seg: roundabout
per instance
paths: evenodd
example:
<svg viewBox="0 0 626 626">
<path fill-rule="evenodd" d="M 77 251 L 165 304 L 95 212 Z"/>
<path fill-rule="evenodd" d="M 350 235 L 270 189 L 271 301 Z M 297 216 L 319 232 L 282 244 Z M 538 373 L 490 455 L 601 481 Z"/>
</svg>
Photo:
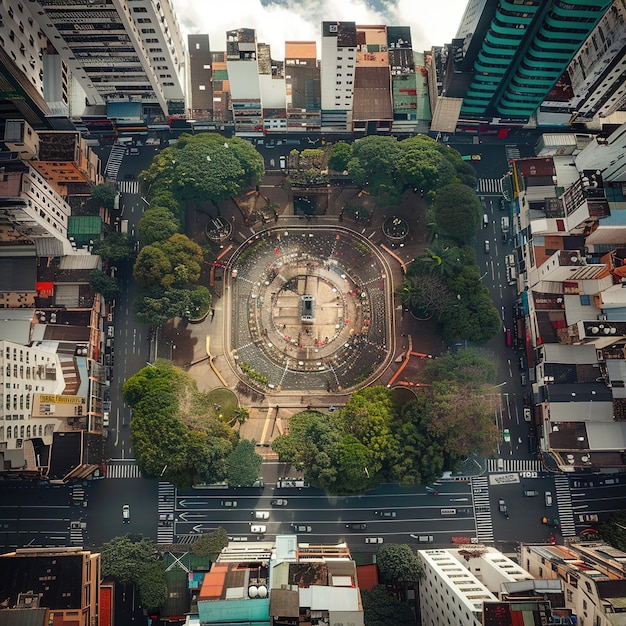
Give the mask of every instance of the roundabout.
<svg viewBox="0 0 626 626">
<path fill-rule="evenodd" d="M 390 361 L 393 317 L 390 306 L 393 288 L 386 260 L 369 241 L 348 229 L 319 227 L 314 229 L 297 227 L 269 229 L 257 234 L 238 249 L 229 262 L 228 285 L 231 327 L 227 334 L 231 366 L 241 380 L 277 391 L 317 391 L 342 392 L 371 384 Z"/>
</svg>

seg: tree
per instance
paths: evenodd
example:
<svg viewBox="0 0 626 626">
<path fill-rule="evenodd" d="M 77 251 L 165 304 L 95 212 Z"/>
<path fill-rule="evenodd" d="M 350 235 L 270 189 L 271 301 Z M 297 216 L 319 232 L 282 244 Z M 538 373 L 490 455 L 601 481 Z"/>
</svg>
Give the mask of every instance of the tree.
<svg viewBox="0 0 626 626">
<path fill-rule="evenodd" d="M 440 229 L 456 240 L 464 243 L 472 240 L 478 228 L 479 224 L 481 207 L 480 202 L 474 190 L 464 184 L 449 184 L 439 189 L 435 197 L 434 209 L 436 224 Z"/>
<path fill-rule="evenodd" d="M 159 285 L 142 290 L 135 301 L 135 311 L 137 318 L 140 322 L 155 326 L 159 326 L 169 319 L 176 317 L 191 319 L 197 319 L 209 310 L 212 298 L 211 294 L 205 286 L 199 286 L 193 289 L 186 289 L 164 288 Z"/>
<path fill-rule="evenodd" d="M 440 239 L 436 239 L 429 247 L 425 249 L 424 254 L 415 260 L 416 269 L 426 271 L 418 271 L 418 273 L 430 273 L 439 275 L 446 279 L 454 275 L 459 269 L 464 260 L 464 256 L 461 249 L 453 245 L 449 245 Z"/>
<path fill-rule="evenodd" d="M 248 141 L 237 138 L 229 138 L 213 133 L 203 133 L 198 135 L 182 135 L 176 143 L 155 156 L 151 165 L 141 176 L 142 188 L 146 190 L 151 199 L 157 194 L 170 191 L 178 201 L 203 204 L 207 201 L 216 202 L 239 194 L 243 188 L 262 178 L 264 171 L 263 158 Z"/>
<path fill-rule="evenodd" d="M 140 602 L 147 609 L 157 609 L 164 604 L 167 598 L 167 587 L 165 579 L 165 567 L 160 557 L 156 545 L 148 538 L 138 535 L 127 534 L 121 537 L 117 537 L 102 546 L 101 551 L 101 571 L 102 577 L 111 577 L 124 586 L 130 584 L 137 587 L 140 595 Z"/>
<path fill-rule="evenodd" d="M 382 202 L 390 204 L 397 204 L 400 198 L 401 186 L 398 170 L 398 161 L 400 154 L 399 143 L 395 137 L 387 136 L 370 136 L 355 141 L 353 145 L 353 158 L 349 161 L 347 169 L 350 176 L 357 185 L 366 186 L 370 194 L 378 198 Z"/>
<path fill-rule="evenodd" d="M 91 196 L 89 202 L 90 205 L 95 208 L 103 208 L 111 211 L 114 207 L 116 192 L 114 186 L 109 184 L 93 185 L 90 190 Z"/>
<path fill-rule="evenodd" d="M 110 264 L 117 265 L 134 257 L 134 240 L 124 233 L 114 232 L 106 233 L 104 239 L 94 242 L 92 250 L 92 254 L 101 256 L 109 260 Z"/>
<path fill-rule="evenodd" d="M 249 412 L 248 408 L 240 405 L 238 405 L 234 410 L 232 419 L 229 423 L 232 425 L 237 424 L 240 426 L 246 422 L 249 418 Z"/>
<path fill-rule="evenodd" d="M 622 510 L 611 515 L 609 519 L 600 525 L 599 530 L 602 538 L 613 547 L 626 552 L 626 511 Z"/>
<path fill-rule="evenodd" d="M 430 382 L 437 380 L 448 380 L 459 385 L 468 385 L 476 389 L 486 385 L 494 385 L 496 378 L 496 369 L 497 361 L 493 355 L 485 351 L 474 348 L 465 348 L 454 353 L 449 352 L 427 362 L 422 372 L 423 379 Z"/>
<path fill-rule="evenodd" d="M 131 422 L 131 439 L 137 463 L 146 477 L 162 477 L 180 488 L 187 488 L 198 482 L 216 482 L 226 477 L 226 460 L 232 451 L 237 435 L 229 426 L 218 419 L 209 408 L 206 395 L 198 391 L 195 381 L 184 371 L 163 360 L 157 360 L 152 365 L 142 369 L 124 383 L 122 391 L 125 402 L 133 407 L 133 418 Z"/>
<path fill-rule="evenodd" d="M 258 479 L 262 463 L 262 457 L 256 453 L 255 446 L 255 441 L 251 440 L 241 439 L 230 454 L 227 460 L 227 478 L 229 485 L 241 487 L 250 486 Z"/>
<path fill-rule="evenodd" d="M 425 274 L 407 274 L 398 291 L 402 303 L 407 305 L 413 314 L 420 319 L 428 319 L 435 315 L 441 315 L 450 306 L 451 298 L 451 294 L 442 279 L 435 275 Z"/>
<path fill-rule="evenodd" d="M 219 554 L 229 543 L 229 539 L 227 531 L 221 525 L 216 530 L 210 533 L 200 534 L 192 546 L 192 552 L 196 555 L 202 557 L 206 557 Z"/>
<path fill-rule="evenodd" d="M 388 576 L 394 581 L 400 583 L 408 583 L 418 581 L 423 575 L 423 568 L 419 559 L 409 546 L 405 544 L 397 544 L 389 543 L 380 547 L 377 556 L 377 561 L 378 567 L 381 573 Z"/>
<path fill-rule="evenodd" d="M 138 237 L 143 246 L 158 242 L 165 241 L 180 230 L 180 225 L 175 215 L 168 208 L 156 206 L 145 211 L 138 223 Z"/>
<path fill-rule="evenodd" d="M 490 295 L 479 274 L 478 266 L 463 266 L 455 277 L 448 281 L 448 288 L 452 294 L 456 294 L 456 300 L 452 300 L 452 305 L 447 307 L 442 314 L 440 321 L 444 339 L 450 343 L 463 339 L 481 344 L 488 341 L 502 329 L 502 322 L 499 311 L 493 306 Z"/>
<path fill-rule="evenodd" d="M 405 602 L 401 602 L 389 593 L 385 586 L 381 585 L 376 585 L 369 591 L 361 590 L 362 599 L 364 614 L 364 621 L 367 626 L 388 626 L 391 622 L 395 626 L 414 626 L 416 622 L 415 619 L 415 614 L 411 606 Z"/>
<path fill-rule="evenodd" d="M 89 277 L 90 286 L 96 291 L 100 293 L 106 302 L 110 302 L 116 299 L 120 292 L 119 285 L 116 279 L 110 276 L 101 270 L 95 269 L 90 272 Z"/>
<path fill-rule="evenodd" d="M 171 274 L 172 269 L 171 260 L 163 249 L 156 243 L 143 247 L 139 253 L 133 269 L 133 276 L 138 283 L 143 286 L 153 286 L 161 284 L 163 277 Z"/>
<path fill-rule="evenodd" d="M 339 172 L 343 172 L 347 170 L 348 164 L 353 155 L 352 145 L 344 142 L 337 142 L 331 147 L 328 163 L 328 167 L 333 170 Z"/>
</svg>

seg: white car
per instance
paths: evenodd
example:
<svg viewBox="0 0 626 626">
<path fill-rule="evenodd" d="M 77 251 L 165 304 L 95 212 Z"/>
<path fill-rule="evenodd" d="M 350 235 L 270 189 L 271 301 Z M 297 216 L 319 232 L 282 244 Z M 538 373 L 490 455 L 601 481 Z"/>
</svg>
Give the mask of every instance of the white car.
<svg viewBox="0 0 626 626">
<path fill-rule="evenodd" d="M 265 520 L 269 519 L 270 513 L 267 511 L 256 511 L 251 513 L 254 515 L 255 519 L 264 520 Z"/>
<path fill-rule="evenodd" d="M 122 513 L 123 519 L 123 523 L 129 523 L 130 519 L 130 507 L 128 504 L 124 505 L 123 506 Z"/>
<path fill-rule="evenodd" d="M 381 537 L 366 537 L 365 539 L 365 543 L 368 544 L 382 544 L 385 540 Z"/>
<path fill-rule="evenodd" d="M 103 426 L 104 428 L 108 428 L 110 424 L 110 415 L 108 411 L 104 411 L 103 416 Z"/>
<path fill-rule="evenodd" d="M 251 525 L 251 533 L 262 534 L 266 533 L 266 526 L 264 525 Z"/>
<path fill-rule="evenodd" d="M 221 506 L 227 508 L 234 508 L 238 506 L 238 502 L 237 501 L 227 500 L 222 500 L 221 502 Z"/>
</svg>

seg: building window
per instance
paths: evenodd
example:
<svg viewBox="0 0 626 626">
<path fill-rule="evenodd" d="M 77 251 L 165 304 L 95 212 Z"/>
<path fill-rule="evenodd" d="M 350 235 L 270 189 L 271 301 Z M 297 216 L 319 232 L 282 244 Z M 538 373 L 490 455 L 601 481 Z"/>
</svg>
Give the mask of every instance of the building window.
<svg viewBox="0 0 626 626">
<path fill-rule="evenodd" d="M 136 13 L 147 13 L 147 8 L 145 7 L 133 7 L 133 12 Z"/>
<path fill-rule="evenodd" d="M 13 427 L 9 426 L 7 428 L 7 439 L 11 439 L 12 437 L 12 428 Z"/>
<path fill-rule="evenodd" d="M 581 306 L 590 306 L 591 304 L 591 300 L 590 295 L 580 295 L 580 302 Z"/>
</svg>

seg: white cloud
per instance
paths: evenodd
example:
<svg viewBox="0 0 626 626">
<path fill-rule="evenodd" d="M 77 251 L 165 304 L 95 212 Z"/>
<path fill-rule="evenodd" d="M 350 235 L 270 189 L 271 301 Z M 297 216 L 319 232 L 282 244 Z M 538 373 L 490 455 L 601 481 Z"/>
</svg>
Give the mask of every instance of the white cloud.
<svg viewBox="0 0 626 626">
<path fill-rule="evenodd" d="M 466 0 L 378 0 L 384 10 L 376 10 L 362 0 L 288 0 L 263 6 L 259 0 L 172 0 L 185 38 L 187 34 L 209 34 L 211 50 L 225 50 L 225 31 L 240 28 L 256 29 L 257 41 L 271 45 L 272 58 L 279 60 L 284 59 L 284 41 L 310 40 L 321 41 L 321 21 L 351 21 L 360 24 L 381 24 L 411 27 L 413 46 L 416 51 L 428 50 L 431 46 L 447 44 L 455 35 L 466 5 Z"/>
</svg>

